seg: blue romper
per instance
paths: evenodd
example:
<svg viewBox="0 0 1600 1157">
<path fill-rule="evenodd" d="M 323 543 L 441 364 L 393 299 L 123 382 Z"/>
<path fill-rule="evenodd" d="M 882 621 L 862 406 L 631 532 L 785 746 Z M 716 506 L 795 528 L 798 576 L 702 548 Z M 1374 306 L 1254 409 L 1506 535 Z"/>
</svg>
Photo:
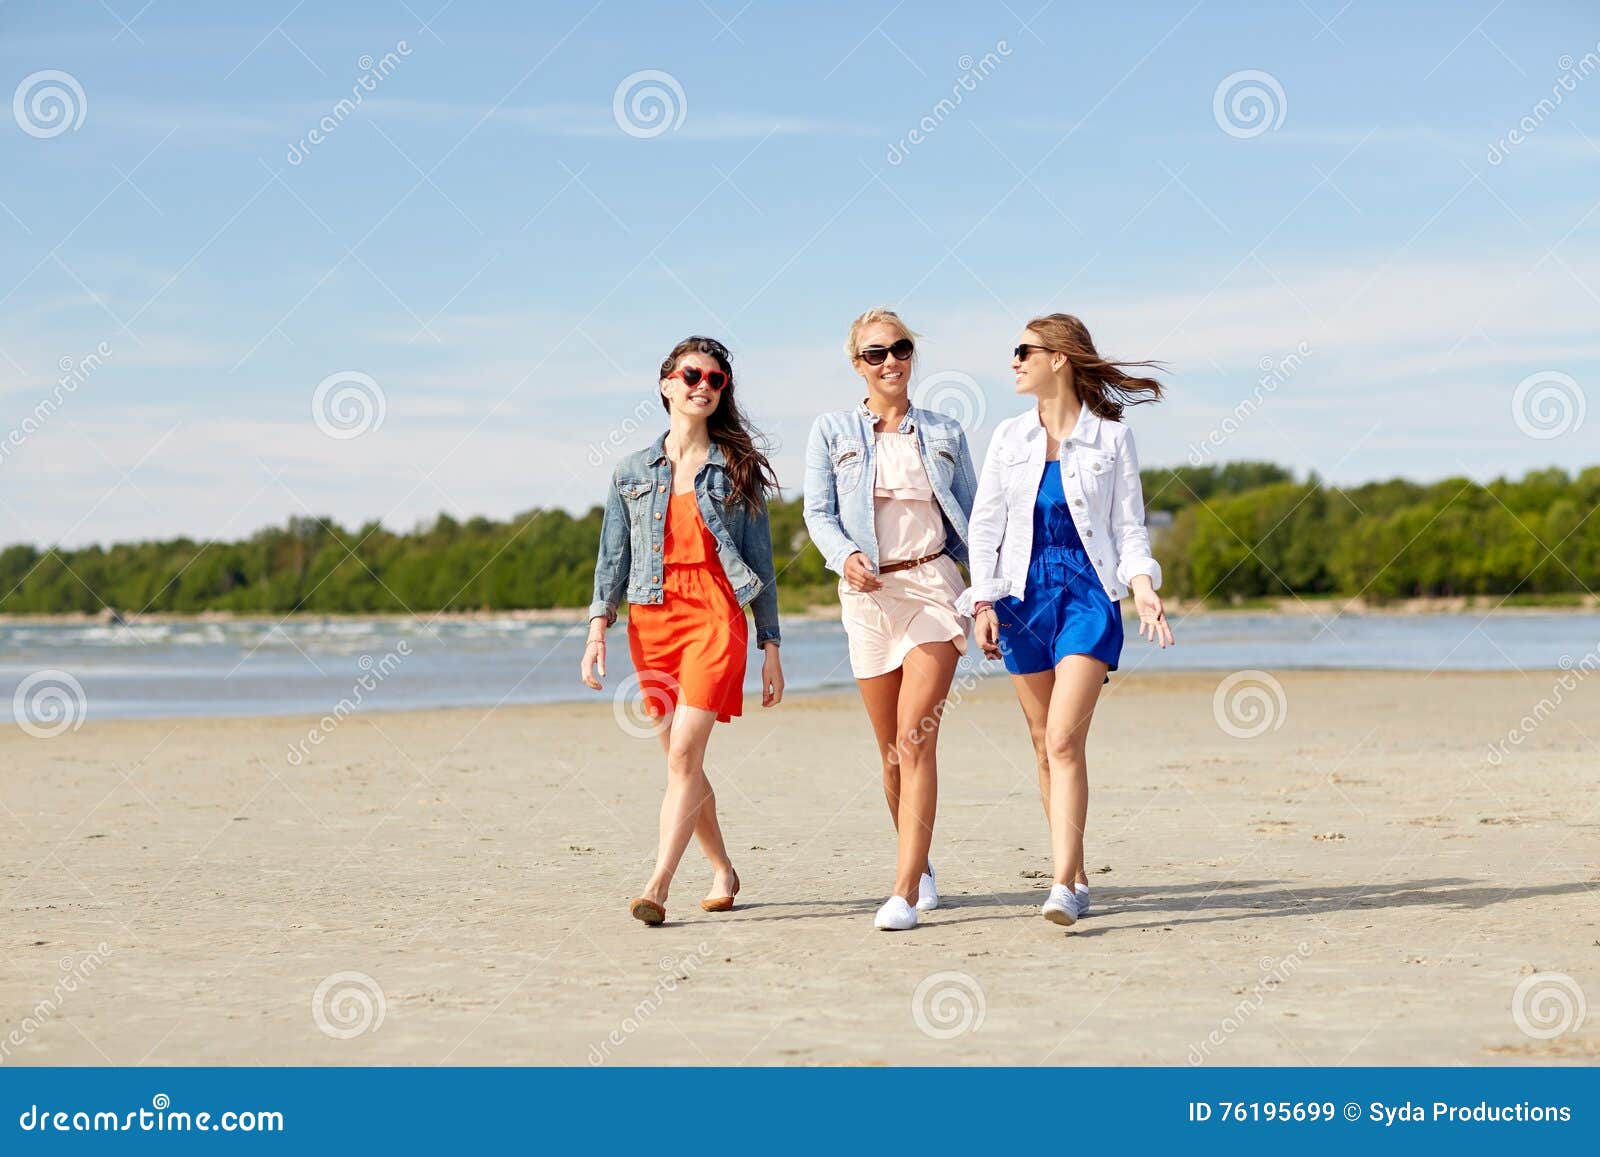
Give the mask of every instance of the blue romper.
<svg viewBox="0 0 1600 1157">
<path fill-rule="evenodd" d="M 1023 599 L 1008 596 L 995 602 L 1003 661 L 1011 674 L 1031 674 L 1053 669 L 1066 656 L 1080 653 L 1105 662 L 1110 670 L 1117 669 L 1124 637 L 1120 609 L 1107 595 L 1085 550 L 1067 504 L 1058 460 L 1045 464 L 1034 511 L 1032 552 Z"/>
</svg>

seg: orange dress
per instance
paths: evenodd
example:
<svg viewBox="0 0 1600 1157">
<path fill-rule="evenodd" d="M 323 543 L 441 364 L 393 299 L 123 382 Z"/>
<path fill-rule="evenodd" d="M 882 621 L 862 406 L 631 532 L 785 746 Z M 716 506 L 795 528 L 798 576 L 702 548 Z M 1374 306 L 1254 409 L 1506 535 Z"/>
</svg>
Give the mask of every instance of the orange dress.
<svg viewBox="0 0 1600 1157">
<path fill-rule="evenodd" d="M 659 717 L 680 703 L 715 712 L 720 723 L 741 715 L 748 646 L 747 618 L 726 577 L 717 554 L 715 540 L 700 515 L 695 490 L 670 497 L 664 540 L 663 601 L 659 604 L 633 604 L 629 609 L 628 632 L 630 652 L 648 715 Z"/>
</svg>

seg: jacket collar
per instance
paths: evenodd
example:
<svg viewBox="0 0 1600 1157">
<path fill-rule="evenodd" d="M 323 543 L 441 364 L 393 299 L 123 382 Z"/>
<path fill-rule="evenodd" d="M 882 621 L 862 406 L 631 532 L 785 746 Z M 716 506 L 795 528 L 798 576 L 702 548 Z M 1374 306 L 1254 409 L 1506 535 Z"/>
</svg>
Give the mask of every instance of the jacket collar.
<svg viewBox="0 0 1600 1157">
<path fill-rule="evenodd" d="M 665 442 L 669 432 L 664 430 L 646 451 L 646 464 L 652 467 L 658 466 L 667 461 Z M 706 462 L 726 468 L 726 458 L 719 445 L 713 440 L 708 450 Z"/>
<path fill-rule="evenodd" d="M 1097 443 L 1101 423 L 1101 419 L 1093 413 L 1088 406 L 1084 404 L 1081 408 L 1077 422 L 1073 430 L 1065 440 L 1087 445 L 1093 445 Z M 1044 436 L 1044 430 L 1037 405 L 1028 411 L 1028 420 L 1025 426 L 1025 437 Z"/>
<path fill-rule="evenodd" d="M 863 398 L 858 405 L 856 412 L 866 423 L 869 429 L 874 429 L 881 424 L 881 418 L 870 410 L 867 398 Z M 899 433 L 910 433 L 915 431 L 916 427 L 914 417 L 915 407 L 909 407 L 898 428 Z"/>
</svg>

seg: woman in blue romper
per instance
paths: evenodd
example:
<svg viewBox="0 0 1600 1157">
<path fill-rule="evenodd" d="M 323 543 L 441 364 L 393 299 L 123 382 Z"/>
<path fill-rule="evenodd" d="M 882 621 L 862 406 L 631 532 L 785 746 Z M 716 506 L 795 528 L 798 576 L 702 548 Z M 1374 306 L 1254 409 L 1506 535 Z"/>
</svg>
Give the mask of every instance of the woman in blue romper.
<svg viewBox="0 0 1600 1157">
<path fill-rule="evenodd" d="M 1055 924 L 1072 925 L 1090 909 L 1083 845 L 1088 799 L 1086 736 L 1101 687 L 1118 665 L 1124 639 L 1119 600 L 1131 592 L 1140 618 L 1140 635 L 1164 647 L 1174 641 L 1159 594 L 1160 568 L 1151 554 L 1132 432 L 1120 421 L 1124 406 L 1158 400 L 1163 388 L 1153 378 L 1128 376 L 1119 364 L 1101 358 L 1081 320 L 1064 313 L 1031 320 L 1012 356 L 1017 392 L 1035 398 L 1033 408 L 997 426 L 979 481 L 969 524 L 970 586 L 957 608 L 975 615 L 975 636 L 986 657 L 1003 658 L 1026 716 L 1039 767 L 1041 795 L 1051 836 L 1054 883 L 1040 913 Z"/>
</svg>

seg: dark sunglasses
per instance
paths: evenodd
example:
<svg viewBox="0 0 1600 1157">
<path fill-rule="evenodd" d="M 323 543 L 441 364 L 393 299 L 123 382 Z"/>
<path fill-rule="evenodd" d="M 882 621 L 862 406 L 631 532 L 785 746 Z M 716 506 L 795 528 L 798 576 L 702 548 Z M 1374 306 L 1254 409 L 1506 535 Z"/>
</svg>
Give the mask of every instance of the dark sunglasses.
<svg viewBox="0 0 1600 1157">
<path fill-rule="evenodd" d="M 1046 347 L 1026 344 L 1018 344 L 1013 351 L 1013 358 L 1019 360 L 1025 361 L 1030 357 L 1033 352 L 1048 352 Z"/>
<path fill-rule="evenodd" d="M 877 366 L 883 364 L 891 354 L 900 362 L 909 362 L 914 352 L 914 343 L 908 339 L 902 339 L 887 347 L 879 346 L 865 347 L 859 351 L 858 356 L 869 365 Z"/>
<path fill-rule="evenodd" d="M 698 367 L 688 366 L 668 374 L 667 378 L 680 378 L 688 389 L 697 386 L 703 379 L 709 388 L 719 392 L 729 385 L 729 375 L 722 370 L 702 371 Z"/>
</svg>

